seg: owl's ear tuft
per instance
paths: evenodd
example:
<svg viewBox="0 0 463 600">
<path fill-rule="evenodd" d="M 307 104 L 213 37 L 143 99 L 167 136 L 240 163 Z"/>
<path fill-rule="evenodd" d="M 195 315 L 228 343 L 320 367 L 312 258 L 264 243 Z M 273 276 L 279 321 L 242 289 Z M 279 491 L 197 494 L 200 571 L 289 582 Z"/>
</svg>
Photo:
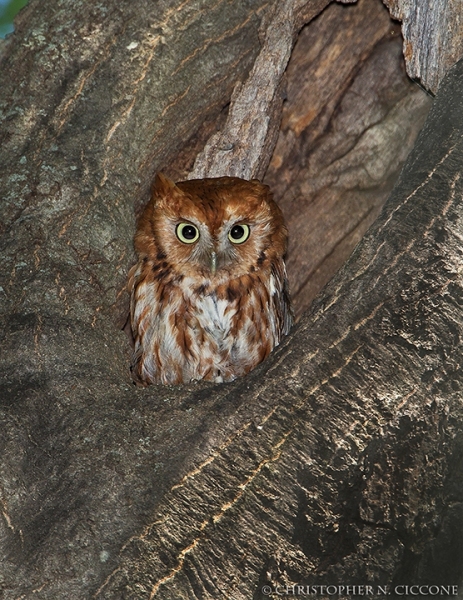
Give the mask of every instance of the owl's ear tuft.
<svg viewBox="0 0 463 600">
<path fill-rule="evenodd" d="M 170 179 L 160 172 L 158 172 L 155 177 L 153 188 L 153 192 L 157 192 L 161 196 L 165 195 L 169 195 L 173 190 L 178 189 L 175 183 Z"/>
<path fill-rule="evenodd" d="M 184 197 L 183 193 L 177 185 L 170 179 L 160 172 L 156 175 L 152 189 L 152 198 L 157 206 L 161 206 L 168 207 L 173 210 L 178 209 L 178 205 Z"/>
</svg>

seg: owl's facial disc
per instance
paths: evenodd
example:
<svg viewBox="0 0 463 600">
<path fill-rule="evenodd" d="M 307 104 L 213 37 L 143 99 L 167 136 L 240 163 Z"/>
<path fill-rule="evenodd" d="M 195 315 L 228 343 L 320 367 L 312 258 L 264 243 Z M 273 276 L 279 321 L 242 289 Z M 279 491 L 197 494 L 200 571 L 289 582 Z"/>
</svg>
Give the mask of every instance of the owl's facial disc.
<svg viewBox="0 0 463 600">
<path fill-rule="evenodd" d="M 172 223 L 176 238 L 183 245 L 185 261 L 192 265 L 196 264 L 203 270 L 213 276 L 224 268 L 230 267 L 239 260 L 242 253 L 239 247 L 245 246 L 251 234 L 251 226 L 235 218 L 229 220 L 218 230 L 212 232 L 204 221 L 188 220 Z"/>
</svg>

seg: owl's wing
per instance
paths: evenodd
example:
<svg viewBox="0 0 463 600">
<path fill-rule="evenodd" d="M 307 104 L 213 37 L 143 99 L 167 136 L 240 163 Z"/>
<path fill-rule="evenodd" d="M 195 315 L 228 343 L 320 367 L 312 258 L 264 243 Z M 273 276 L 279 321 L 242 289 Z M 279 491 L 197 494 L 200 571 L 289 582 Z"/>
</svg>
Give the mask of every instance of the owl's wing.
<svg viewBox="0 0 463 600">
<path fill-rule="evenodd" d="M 294 320 L 289 291 L 289 286 L 287 277 L 285 264 L 283 260 L 280 260 L 272 264 L 272 272 L 275 282 L 275 291 L 272 298 L 276 311 L 275 311 L 279 318 L 279 331 L 281 336 L 288 334 L 292 325 Z"/>
<path fill-rule="evenodd" d="M 128 275 L 127 290 L 130 295 L 130 320 L 132 327 L 132 334 L 135 336 L 133 329 L 134 303 L 134 292 L 138 282 L 140 275 L 140 261 L 131 267 Z"/>
<path fill-rule="evenodd" d="M 146 276 L 150 271 L 149 267 L 145 264 L 143 260 L 139 260 L 139 262 L 132 267 L 129 273 L 127 288 L 131 296 L 130 307 L 130 322 L 134 343 L 134 350 L 130 367 L 132 378 L 136 385 L 144 387 L 148 385 L 147 381 L 141 376 L 141 371 L 144 355 L 144 347 L 140 340 L 144 333 L 139 330 L 139 310 L 137 318 L 136 304 L 136 291 L 138 286 L 146 280 Z M 146 298 L 143 300 L 146 302 Z"/>
<path fill-rule="evenodd" d="M 133 354 L 132 359 L 130 366 L 131 375 L 134 382 L 137 386 L 141 387 L 145 387 L 149 384 L 140 376 L 140 364 L 142 359 L 143 353 L 143 348 L 139 345 Z"/>
<path fill-rule="evenodd" d="M 289 283 L 287 278 L 285 275 L 283 282 L 283 287 L 281 297 L 281 308 L 283 317 L 282 322 L 282 331 L 283 335 L 287 335 L 289 332 L 294 321 L 294 316 L 292 308 L 291 301 L 289 293 Z"/>
</svg>

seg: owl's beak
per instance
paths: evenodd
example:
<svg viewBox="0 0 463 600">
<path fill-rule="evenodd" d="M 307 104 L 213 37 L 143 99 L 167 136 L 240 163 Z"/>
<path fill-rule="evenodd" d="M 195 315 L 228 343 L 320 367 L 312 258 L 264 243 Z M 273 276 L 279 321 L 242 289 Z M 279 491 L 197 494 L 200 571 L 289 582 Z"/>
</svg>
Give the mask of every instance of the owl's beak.
<svg viewBox="0 0 463 600">
<path fill-rule="evenodd" d="M 211 273 L 214 275 L 216 273 L 217 267 L 217 253 L 214 251 L 212 251 L 210 259 L 210 267 Z"/>
</svg>

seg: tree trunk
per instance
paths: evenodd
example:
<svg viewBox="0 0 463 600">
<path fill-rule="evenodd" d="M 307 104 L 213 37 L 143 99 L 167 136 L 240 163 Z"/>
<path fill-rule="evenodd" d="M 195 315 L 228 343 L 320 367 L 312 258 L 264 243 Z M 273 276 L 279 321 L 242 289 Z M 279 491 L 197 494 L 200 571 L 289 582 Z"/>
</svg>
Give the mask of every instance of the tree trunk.
<svg viewBox="0 0 463 600">
<path fill-rule="evenodd" d="M 458 585 L 462 578 L 462 487 L 459 466 L 463 450 L 461 393 L 462 253 L 463 63 L 454 67 L 441 87 L 425 126 L 384 209 L 345 266 L 334 277 L 281 346 L 256 371 L 230 384 L 134 388 L 128 372 L 129 344 L 119 327 L 125 315 L 124 284 L 132 259 L 134 212 L 146 201 L 154 171 L 186 173 L 201 150 L 207 174 L 223 146 L 224 133 L 241 136 L 251 102 L 239 121 L 235 107 L 266 81 L 262 107 L 273 119 L 259 121 L 251 174 L 263 173 L 277 138 L 283 75 L 298 29 L 328 5 L 328 0 L 284 2 L 171 1 L 65 5 L 32 1 L 18 19 L 16 33 L 2 45 L 1 70 L 10 74 L 0 86 L 1 126 L 2 337 L 0 527 L 1 557 L 0 586 L 4 599 L 115 598 L 262 598 L 277 585 L 368 585 L 385 587 L 398 598 L 398 584 Z M 267 177 L 276 181 L 291 170 L 291 156 L 303 154 L 302 179 L 288 180 L 302 198 L 316 147 L 321 148 L 319 182 L 331 148 L 338 144 L 329 127 L 342 112 L 342 99 L 363 90 L 355 65 L 379 64 L 387 26 L 367 44 L 338 81 L 345 94 L 328 93 L 316 119 L 298 130 L 300 103 L 285 114 Z M 390 96 L 391 108 L 412 97 L 409 115 L 423 119 L 427 103 L 402 81 Z M 257 68 L 274 48 L 269 42 L 280 22 L 289 23 L 271 74 Z M 408 121 L 398 109 L 394 127 L 383 127 L 383 148 Z M 406 156 L 401 155 L 378 182 L 382 195 Z M 375 121 L 370 115 L 351 139 L 359 140 Z M 247 160 L 235 143 L 232 156 L 243 166 Z M 353 17 L 347 40 L 362 20 Z M 289 67 L 287 108 L 292 103 Z M 403 136 L 410 145 L 417 127 Z M 393 108 L 377 117 L 384 124 Z"/>
<path fill-rule="evenodd" d="M 401 21 L 404 40 L 404 54 L 407 66 L 407 71 L 410 77 L 417 80 L 427 89 L 433 93 L 437 91 L 439 84 L 448 69 L 463 56 L 463 4 L 458 0 L 447 0 L 443 3 L 430 0 L 383 0 L 390 11 L 393 17 Z"/>
</svg>

